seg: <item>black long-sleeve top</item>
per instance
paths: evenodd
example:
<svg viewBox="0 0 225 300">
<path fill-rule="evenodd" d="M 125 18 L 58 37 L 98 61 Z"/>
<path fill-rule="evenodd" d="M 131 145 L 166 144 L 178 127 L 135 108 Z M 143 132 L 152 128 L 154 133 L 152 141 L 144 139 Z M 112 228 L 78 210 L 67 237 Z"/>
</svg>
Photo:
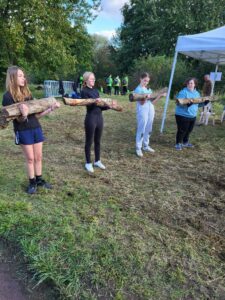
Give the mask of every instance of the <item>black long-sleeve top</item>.
<svg viewBox="0 0 225 300">
<path fill-rule="evenodd" d="M 35 114 L 30 114 L 32 115 L 28 115 L 26 120 L 23 122 L 18 122 L 15 118 L 13 121 L 14 131 L 22 131 L 24 130 L 37 128 L 41 126 L 38 119 L 36 118 Z M 10 92 L 7 91 L 3 96 L 2 106 L 6 106 L 14 104 L 15 104 L 15 102 Z M 31 100 L 33 99 L 25 99 L 25 101 Z"/>
<path fill-rule="evenodd" d="M 90 88 L 87 86 L 83 88 L 81 92 L 81 98 L 83 99 L 87 99 L 89 98 L 94 99 L 99 98 L 99 94 L 98 90 L 94 88 Z M 101 107 L 97 106 L 94 102 L 94 104 L 88 105 L 86 106 L 87 110 L 87 114 L 91 113 L 100 114 L 101 114 L 102 110 L 107 110 L 110 108 L 108 107 Z"/>
</svg>

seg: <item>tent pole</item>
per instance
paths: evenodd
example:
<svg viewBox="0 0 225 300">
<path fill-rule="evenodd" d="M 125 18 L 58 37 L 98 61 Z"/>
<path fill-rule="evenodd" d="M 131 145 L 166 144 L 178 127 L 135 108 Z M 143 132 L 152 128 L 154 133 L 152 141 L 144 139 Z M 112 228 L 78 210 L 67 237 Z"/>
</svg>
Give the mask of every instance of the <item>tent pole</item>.
<svg viewBox="0 0 225 300">
<path fill-rule="evenodd" d="M 217 75 L 218 69 L 218 62 L 216 65 L 215 72 L 214 81 L 213 79 L 212 87 L 211 96 L 215 95 L 214 94 L 214 88 Z"/>
<path fill-rule="evenodd" d="M 161 133 L 163 132 L 166 116 L 168 106 L 169 102 L 169 100 L 171 89 L 173 79 L 175 70 L 175 67 L 176 65 L 178 52 L 176 50 L 174 57 L 171 73 L 170 80 L 169 84 L 168 91 L 166 98 L 166 102 L 165 102 L 163 115 L 162 120 L 160 132 Z"/>
</svg>

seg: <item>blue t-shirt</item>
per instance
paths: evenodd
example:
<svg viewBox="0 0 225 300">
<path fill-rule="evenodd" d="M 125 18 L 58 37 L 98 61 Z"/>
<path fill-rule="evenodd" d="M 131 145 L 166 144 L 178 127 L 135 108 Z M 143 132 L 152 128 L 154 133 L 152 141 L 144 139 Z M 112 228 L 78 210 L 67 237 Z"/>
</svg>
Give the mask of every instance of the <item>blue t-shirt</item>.
<svg viewBox="0 0 225 300">
<path fill-rule="evenodd" d="M 203 105 L 195 104 L 189 105 L 191 106 L 185 105 L 176 104 L 175 115 L 177 115 L 182 116 L 188 118 L 195 118 L 197 115 L 198 109 L 200 106 L 204 106 L 204 102 Z M 198 98 L 200 97 L 200 93 L 196 90 L 192 91 L 190 91 L 187 87 L 183 89 L 177 94 L 176 98 Z"/>
</svg>

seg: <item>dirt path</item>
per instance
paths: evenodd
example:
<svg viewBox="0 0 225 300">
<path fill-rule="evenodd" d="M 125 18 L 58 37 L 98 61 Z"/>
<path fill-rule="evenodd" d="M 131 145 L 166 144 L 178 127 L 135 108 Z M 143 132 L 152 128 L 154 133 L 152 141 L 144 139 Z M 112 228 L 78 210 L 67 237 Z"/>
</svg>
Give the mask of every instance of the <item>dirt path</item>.
<svg viewBox="0 0 225 300">
<path fill-rule="evenodd" d="M 30 281 L 32 275 L 28 273 L 26 266 L 23 262 L 18 260 L 15 249 L 3 240 L 0 239 L 0 300 L 55 300 L 59 299 L 58 295 L 53 288 L 43 284 L 40 285 L 34 289 L 35 283 Z"/>
</svg>

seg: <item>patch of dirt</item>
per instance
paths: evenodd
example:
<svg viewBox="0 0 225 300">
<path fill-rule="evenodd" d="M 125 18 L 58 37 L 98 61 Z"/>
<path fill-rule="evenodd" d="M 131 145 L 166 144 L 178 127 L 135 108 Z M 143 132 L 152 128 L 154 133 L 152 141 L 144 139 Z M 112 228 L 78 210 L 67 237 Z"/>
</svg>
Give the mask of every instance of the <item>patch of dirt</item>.
<svg viewBox="0 0 225 300">
<path fill-rule="evenodd" d="M 0 300 L 56 300 L 60 298 L 56 291 L 52 286 L 45 284 L 41 284 L 37 287 L 34 286 L 37 284 L 33 279 L 31 282 L 32 274 L 28 273 L 27 266 L 24 261 L 21 261 L 18 253 L 17 249 L 4 240 L 0 238 Z"/>
</svg>

